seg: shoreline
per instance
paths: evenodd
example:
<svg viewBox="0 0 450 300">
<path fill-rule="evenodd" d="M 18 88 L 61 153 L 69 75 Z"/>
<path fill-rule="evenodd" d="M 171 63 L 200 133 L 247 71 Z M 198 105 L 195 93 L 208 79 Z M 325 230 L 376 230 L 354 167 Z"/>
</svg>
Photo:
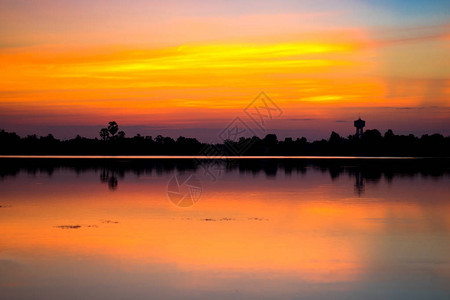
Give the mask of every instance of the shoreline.
<svg viewBox="0 0 450 300">
<path fill-rule="evenodd" d="M 406 157 L 398 156 L 324 156 L 281 156 L 277 155 L 269 156 L 224 156 L 212 157 L 206 156 L 184 155 L 0 155 L 0 159 L 10 158 L 15 159 L 90 159 L 192 159 L 211 160 L 246 159 L 314 159 L 332 159 L 355 160 L 361 159 L 362 160 L 404 160 L 437 159 L 450 159 L 450 157 L 424 157 L 404 156 Z"/>
</svg>

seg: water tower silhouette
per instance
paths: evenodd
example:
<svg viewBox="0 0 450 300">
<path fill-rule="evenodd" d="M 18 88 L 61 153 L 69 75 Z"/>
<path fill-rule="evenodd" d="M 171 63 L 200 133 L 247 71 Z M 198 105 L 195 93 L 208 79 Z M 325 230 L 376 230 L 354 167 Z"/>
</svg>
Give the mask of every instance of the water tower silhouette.
<svg viewBox="0 0 450 300">
<path fill-rule="evenodd" d="M 365 121 L 360 118 L 357 118 L 359 119 L 354 121 L 354 126 L 356 127 L 356 131 L 355 138 L 360 139 L 362 137 L 363 133 L 363 129 L 365 126 Z"/>
</svg>

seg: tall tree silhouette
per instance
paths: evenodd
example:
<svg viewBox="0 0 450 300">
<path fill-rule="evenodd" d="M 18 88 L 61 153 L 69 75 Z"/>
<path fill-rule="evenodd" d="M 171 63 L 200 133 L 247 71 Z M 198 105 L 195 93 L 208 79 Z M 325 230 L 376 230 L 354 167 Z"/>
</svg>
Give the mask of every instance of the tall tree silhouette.
<svg viewBox="0 0 450 300">
<path fill-rule="evenodd" d="M 112 136 L 113 136 L 117 133 L 119 128 L 118 124 L 114 121 L 110 121 L 112 122 L 109 122 L 109 124 L 107 128 L 108 130 L 111 135 Z"/>
</svg>

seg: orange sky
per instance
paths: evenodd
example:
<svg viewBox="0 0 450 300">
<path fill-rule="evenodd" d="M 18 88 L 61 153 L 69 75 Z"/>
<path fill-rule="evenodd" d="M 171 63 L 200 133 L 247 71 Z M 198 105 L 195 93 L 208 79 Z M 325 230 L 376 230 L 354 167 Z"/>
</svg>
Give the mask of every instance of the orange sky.
<svg viewBox="0 0 450 300">
<path fill-rule="evenodd" d="M 117 1 L 106 2 L 66 1 L 56 4 L 41 1 L 31 4 L 20 1 L 2 1 L 0 14 L 0 128 L 21 133 L 55 133 L 57 137 L 71 138 L 77 133 L 95 137 L 99 129 L 110 120 L 116 120 L 129 136 L 139 132 L 144 135 L 168 134 L 173 136 L 186 135 L 206 139 L 212 138 L 232 119 L 243 114 L 243 109 L 263 90 L 283 111 L 282 116 L 267 124 L 267 130 L 285 136 L 316 138 L 328 136 L 332 129 L 346 135 L 353 132 L 351 121 L 360 114 L 367 122 L 368 128 L 391 129 L 395 132 L 420 134 L 438 131 L 450 135 L 450 67 L 449 63 L 450 27 L 442 12 L 448 10 L 448 5 L 439 2 L 434 5 L 423 3 L 407 15 L 402 10 L 404 3 L 387 4 L 382 1 L 377 6 L 361 1 L 350 1 L 352 5 L 329 1 L 324 5 L 307 1 L 300 4 L 288 0 L 236 3 L 185 1 L 169 1 L 164 4 L 138 1 L 125 5 Z"/>
</svg>

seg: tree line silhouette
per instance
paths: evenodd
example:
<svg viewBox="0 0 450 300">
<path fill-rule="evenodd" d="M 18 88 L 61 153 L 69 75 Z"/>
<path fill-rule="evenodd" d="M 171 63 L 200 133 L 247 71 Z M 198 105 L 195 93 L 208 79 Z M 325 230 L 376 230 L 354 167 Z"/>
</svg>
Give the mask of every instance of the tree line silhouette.
<svg viewBox="0 0 450 300">
<path fill-rule="evenodd" d="M 181 136 L 176 139 L 159 135 L 154 138 L 150 136 L 142 136 L 138 134 L 133 137 L 126 137 L 125 131 L 120 131 L 117 122 L 111 121 L 107 127 L 100 129 L 99 138 L 87 138 L 77 135 L 74 139 L 64 140 L 57 139 L 51 134 L 45 136 L 29 135 L 23 138 L 15 133 L 0 130 L 0 154 L 5 155 L 206 155 L 212 158 L 223 156 L 248 155 L 272 155 L 301 156 L 308 155 L 329 156 L 416 156 L 439 157 L 450 156 L 450 137 L 445 137 L 441 134 L 423 135 L 419 137 L 412 135 L 395 135 L 392 130 L 388 130 L 384 135 L 375 129 L 365 131 L 361 138 L 355 138 L 352 134 L 346 138 L 333 131 L 329 138 L 310 142 L 305 137 L 294 139 L 289 137 L 279 141 L 275 134 L 268 134 L 263 138 L 256 137 L 248 138 L 241 137 L 238 141 L 226 140 L 222 143 L 212 144 L 202 143 L 194 138 L 188 138 Z"/>
</svg>

